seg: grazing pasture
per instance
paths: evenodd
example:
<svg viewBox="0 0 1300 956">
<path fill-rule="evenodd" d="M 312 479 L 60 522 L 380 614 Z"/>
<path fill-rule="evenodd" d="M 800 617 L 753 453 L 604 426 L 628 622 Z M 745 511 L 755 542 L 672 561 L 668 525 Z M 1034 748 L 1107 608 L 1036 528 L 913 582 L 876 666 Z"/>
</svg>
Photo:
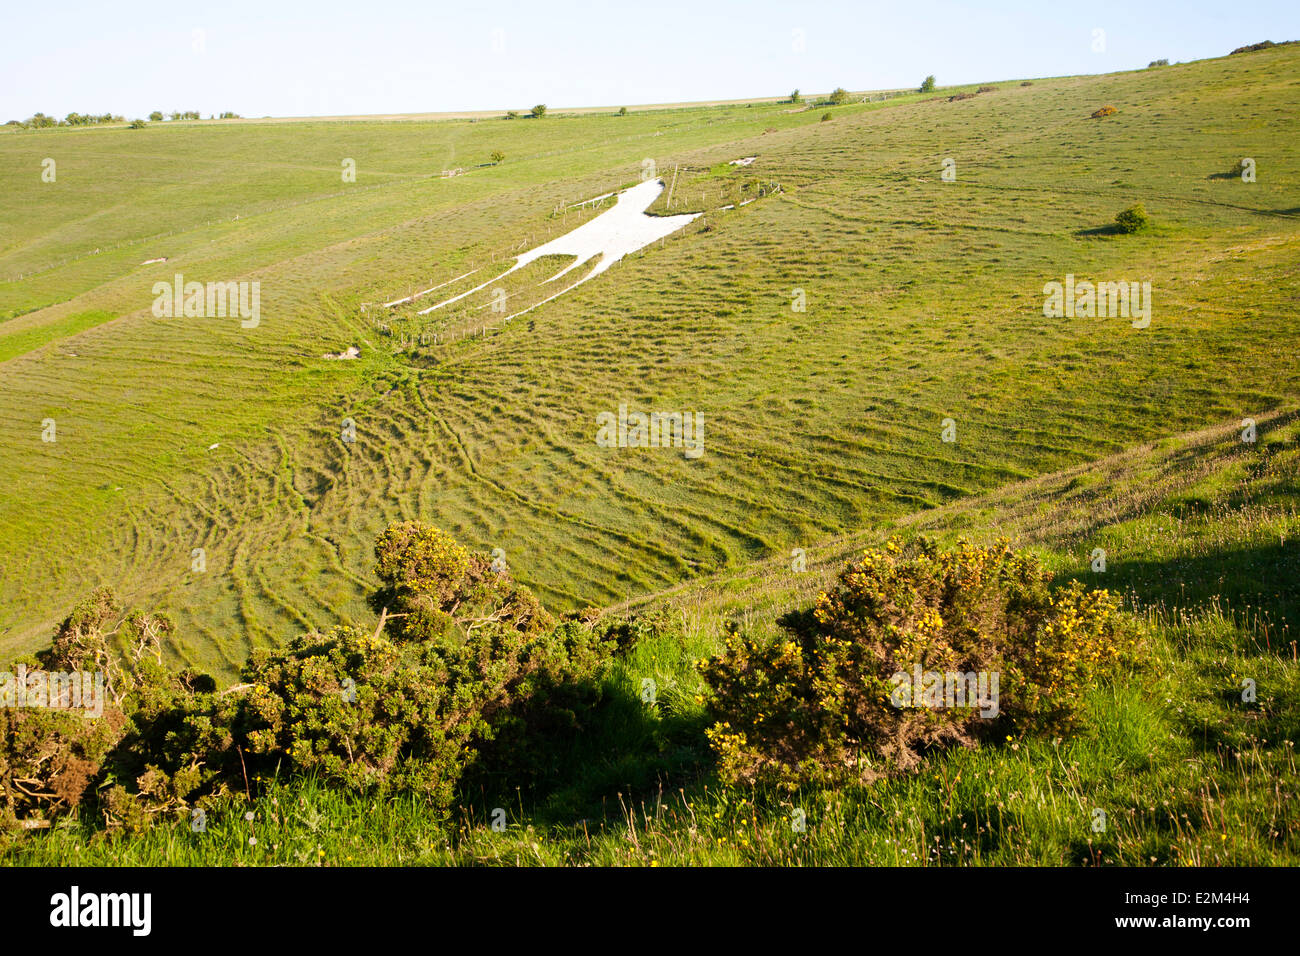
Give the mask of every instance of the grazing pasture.
<svg viewBox="0 0 1300 956">
<path fill-rule="evenodd" d="M 230 675 L 251 649 L 339 621 L 368 622 L 373 538 L 391 520 L 421 517 L 480 550 L 502 549 L 513 573 L 554 610 L 612 605 L 915 515 L 1187 431 L 1267 415 L 1295 401 L 1300 378 L 1294 351 L 1300 242 L 1299 53 L 1284 47 L 1146 71 L 924 93 L 800 112 L 775 103 L 514 119 L 193 124 L 0 132 L 0 430 L 0 650 L 34 650 L 74 601 L 101 583 L 178 620 L 167 657 Z M 703 214 L 689 225 L 554 301 L 506 323 L 486 288 L 431 316 L 381 305 L 444 282 L 448 298 L 509 267 L 512 257 L 601 214 L 584 201 L 640 182 L 649 161 L 667 187 L 650 212 Z M 703 415 L 705 454 L 598 446 L 596 419 L 622 405 Z M 261 321 L 153 316 L 153 285 L 184 280 L 260 282 Z M 1151 324 L 1136 329 L 1127 317 L 1044 317 L 1046 283 L 1078 281 L 1151 283 Z M 1118 235 L 1115 215 L 1142 202 L 1150 228 Z M 506 296 L 546 275 L 544 261 L 517 272 Z M 1251 157 L 1255 182 L 1217 176 Z M 56 181 L 41 180 L 45 158 L 55 159 Z M 323 358 L 357 346 L 353 362 Z"/>
</svg>

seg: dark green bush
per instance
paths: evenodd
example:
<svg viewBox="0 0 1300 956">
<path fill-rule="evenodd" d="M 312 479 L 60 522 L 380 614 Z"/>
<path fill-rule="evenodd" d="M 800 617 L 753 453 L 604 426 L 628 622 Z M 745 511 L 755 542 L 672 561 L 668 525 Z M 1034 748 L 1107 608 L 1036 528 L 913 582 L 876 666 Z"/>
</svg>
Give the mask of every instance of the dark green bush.
<svg viewBox="0 0 1300 956">
<path fill-rule="evenodd" d="M 76 712 L 32 708 L 0 707 L 0 838 L 7 831 L 41 825 L 58 815 L 76 809 L 92 790 L 107 757 L 121 738 L 125 718 L 118 708 L 106 707 L 100 719 L 89 719 Z"/>
<path fill-rule="evenodd" d="M 376 540 L 376 573 L 382 584 L 371 600 L 381 618 L 374 630 L 343 626 L 294 638 L 280 651 L 257 650 L 249 657 L 237 685 L 218 692 L 212 678 L 189 670 L 170 672 L 161 664 L 161 642 L 172 630 L 168 620 L 135 612 L 125 617 L 110 592 L 102 588 L 72 611 L 38 664 L 48 669 L 102 671 L 111 704 L 101 720 L 55 711 L 0 707 L 0 831 L 40 822 L 93 798 L 109 826 L 137 830 L 159 814 L 181 813 L 232 791 L 246 791 L 258 774 L 311 774 L 333 785 L 363 793 L 415 792 L 437 809 L 449 805 L 462 775 L 499 735 L 512 754 L 495 758 L 498 766 L 527 765 L 534 732 L 551 726 L 577 727 L 599 695 L 596 678 L 629 636 L 575 617 L 557 626 L 528 590 L 513 583 L 507 571 L 426 524 L 406 522 L 391 526 Z"/>
<path fill-rule="evenodd" d="M 1148 228 L 1150 224 L 1150 219 L 1142 203 L 1138 203 L 1118 213 L 1115 218 L 1116 230 L 1124 234 L 1132 234 Z"/>
<path fill-rule="evenodd" d="M 139 738 L 136 721 L 146 722 L 155 706 L 179 693 L 188 693 L 186 682 L 194 679 L 190 671 L 172 675 L 161 665 L 161 643 L 172 631 L 172 623 L 164 617 L 135 612 L 122 616 L 122 609 L 108 589 L 100 588 L 77 606 L 58 627 L 51 647 L 28 662 L 17 662 L 8 669 L 12 675 L 21 663 L 30 671 L 99 673 L 103 681 L 102 713 L 92 717 L 78 710 L 37 707 L 0 707 L 0 828 L 40 825 L 58 814 L 73 810 L 94 794 L 97 785 L 115 777 L 149 770 L 133 745 Z"/>
</svg>

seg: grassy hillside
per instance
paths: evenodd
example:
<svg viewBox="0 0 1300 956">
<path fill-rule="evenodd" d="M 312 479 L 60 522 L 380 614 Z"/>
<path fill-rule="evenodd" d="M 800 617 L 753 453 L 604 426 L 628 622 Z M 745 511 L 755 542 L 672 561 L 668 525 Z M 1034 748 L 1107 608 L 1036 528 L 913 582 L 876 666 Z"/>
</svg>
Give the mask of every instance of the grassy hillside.
<svg viewBox="0 0 1300 956">
<path fill-rule="evenodd" d="M 1289 409 L 1264 421 L 1269 437 L 1246 445 L 1231 426 L 1171 438 L 930 512 L 904 517 L 887 530 L 834 542 L 813 552 L 804 575 L 769 562 L 653 597 L 640 608 L 665 622 L 607 678 L 605 703 L 583 734 L 557 737 L 549 756 L 554 771 L 544 784 L 488 777 L 463 793 L 447 830 L 417 800 L 362 800 L 310 782 L 254 778 L 248 792 L 209 812 L 206 832 L 194 833 L 186 821 L 159 825 L 132 840 L 106 839 L 90 814 L 10 846 L 13 863 L 70 864 L 382 865 L 401 864 L 607 865 L 764 864 L 930 865 L 969 864 L 1294 865 L 1300 857 L 1300 817 L 1294 744 L 1300 729 L 1300 666 L 1296 661 L 1296 574 L 1300 559 L 1300 415 Z M 1038 551 L 1063 579 L 1077 574 L 1130 593 L 1130 605 L 1151 629 L 1155 660 L 1144 676 L 1091 690 L 1079 730 L 1059 738 L 1028 736 L 933 756 L 918 771 L 862 789 L 804 790 L 791 795 L 719 786 L 705 740 L 696 660 L 719 649 L 726 619 L 761 632 L 783 611 L 807 603 L 843 558 L 888 534 L 906 537 L 917 532 L 981 539 L 1004 534 Z M 1082 559 L 1097 541 L 1108 547 L 1107 570 L 1095 575 Z M 638 698 L 647 676 L 661 689 L 653 707 Z M 1240 700 L 1244 677 L 1257 682 L 1257 702 Z M 797 809 L 807 817 L 804 833 L 791 826 Z M 503 833 L 491 826 L 497 808 L 505 815 Z"/>
<path fill-rule="evenodd" d="M 261 124 L 41 131 L 0 135 L 0 174 L 8 199 L 0 215 L 0 426 L 10 438 L 0 468 L 0 650 L 37 647 L 72 601 L 100 583 L 173 614 L 180 625 L 170 656 L 229 673 L 251 647 L 340 620 L 367 620 L 371 541 L 390 520 L 421 516 L 478 549 L 502 548 L 517 576 L 554 609 L 614 603 L 915 513 L 1076 465 L 1176 433 L 1290 407 L 1300 382 L 1293 352 L 1300 228 L 1300 148 L 1295 110 L 1300 53 L 1291 47 L 1130 74 L 1011 83 L 964 100 L 925 96 L 799 112 L 778 104 L 508 121 Z M 595 213 L 563 207 L 637 181 L 647 157 L 674 187 L 672 211 L 707 211 L 693 226 L 522 319 L 493 326 L 486 290 L 425 329 L 413 316 L 382 318 L 372 305 L 496 264 Z M 637 410 L 700 411 L 706 420 L 706 454 L 598 448 L 594 417 L 625 402 Z M 151 286 L 179 271 L 191 280 L 259 279 L 262 321 L 153 319 Z M 1154 307 L 1149 329 L 1122 319 L 1044 319 L 1043 284 L 1066 277 L 1151 282 Z M 1157 226 L 1133 237 L 1107 233 L 1115 212 L 1141 200 Z M 417 338 L 454 326 L 486 333 L 435 346 Z M 1245 157 L 1257 160 L 1257 183 L 1217 177 Z M 364 351 L 356 363 L 322 359 L 352 344 Z M 57 159 L 57 183 L 40 181 L 42 158 Z M 340 181 L 342 159 L 356 159 L 357 183 Z M 191 549 L 206 549 L 206 572 L 191 573 Z M 340 441 L 342 419 L 356 421 L 357 442 Z M 956 421 L 957 442 L 940 441 L 942 419 Z M 57 443 L 40 441 L 45 418 L 57 421 Z M 956 181 L 940 179 L 944 158 L 955 160 Z M 806 312 L 791 311 L 794 289 L 804 290 Z M 1118 114 L 1089 119 L 1105 103 Z"/>
</svg>

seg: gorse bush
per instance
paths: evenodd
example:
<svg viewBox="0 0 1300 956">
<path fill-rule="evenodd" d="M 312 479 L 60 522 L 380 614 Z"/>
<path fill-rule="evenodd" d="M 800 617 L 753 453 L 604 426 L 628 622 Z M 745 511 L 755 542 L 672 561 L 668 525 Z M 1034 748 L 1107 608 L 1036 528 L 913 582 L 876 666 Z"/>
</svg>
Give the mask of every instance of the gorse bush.
<svg viewBox="0 0 1300 956">
<path fill-rule="evenodd" d="M 241 682 L 220 692 L 210 677 L 188 670 L 172 673 L 161 665 L 161 642 L 172 630 L 168 620 L 136 612 L 126 615 L 104 588 L 72 611 L 38 665 L 49 669 L 98 671 L 104 675 L 107 702 L 102 719 L 91 720 L 74 711 L 0 707 L 0 831 L 38 825 L 91 799 L 110 827 L 137 830 L 159 815 L 181 813 L 247 787 L 258 774 L 311 774 L 330 784 L 359 793 L 414 792 L 439 811 L 450 803 L 462 775 L 499 734 L 516 752 L 495 765 L 527 764 L 535 728 L 579 728 L 599 696 L 597 677 L 628 638 L 617 629 L 574 618 L 557 626 L 528 590 L 513 583 L 504 565 L 463 547 L 445 533 L 416 521 L 392 525 L 376 540 L 376 574 L 382 585 L 371 598 L 381 618 L 373 630 L 344 626 L 296 637 L 279 651 L 255 650 L 241 670 Z"/>
<path fill-rule="evenodd" d="M 1115 227 L 1121 234 L 1132 234 L 1148 228 L 1150 224 L 1150 219 L 1142 203 L 1138 203 L 1118 213 L 1115 218 Z"/>
<path fill-rule="evenodd" d="M 914 768 L 930 749 L 952 745 L 970 746 L 989 733 L 1039 729 L 1058 730 L 1071 725 L 1087 685 L 1141 660 L 1141 633 L 1119 612 L 1118 601 L 1105 591 L 1088 591 L 1077 585 L 1053 591 L 1034 557 L 1013 552 L 1004 544 L 981 549 L 963 543 L 948 551 L 925 542 L 908 555 L 892 542 L 886 549 L 869 551 L 841 571 L 835 586 L 820 595 L 814 607 L 788 615 L 780 621 L 788 636 L 768 643 L 730 634 L 724 652 L 701 665 L 713 722 L 708 732 L 724 781 L 746 784 L 869 783 L 889 773 Z"/>
<path fill-rule="evenodd" d="M 90 720 L 75 712 L 30 707 L 25 708 L 0 706 L 0 837 L 7 830 L 17 829 L 26 821 L 42 822 L 54 815 L 72 810 L 80 804 L 122 734 L 126 718 L 116 707 L 106 707 L 100 719 Z"/>
<path fill-rule="evenodd" d="M 1240 47 L 1231 51 L 1230 55 L 1253 52 L 1269 49 L 1277 45 L 1272 41 L 1265 41 Z"/>
<path fill-rule="evenodd" d="M 593 675 L 614 645 L 602 642 L 591 628 L 574 627 L 530 633 L 505 627 L 477 628 L 462 642 L 441 634 L 429 640 L 391 640 L 354 628 L 338 628 L 327 634 L 297 637 L 283 653 L 255 655 L 244 674 L 250 685 L 227 720 L 258 766 L 269 772 L 286 757 L 292 771 L 309 773 L 357 792 L 414 792 L 426 798 L 437 809 L 449 805 L 463 771 L 479 757 L 478 749 L 505 727 L 522 747 L 529 718 L 543 721 L 551 700 L 566 683 Z"/>
<path fill-rule="evenodd" d="M 383 617 L 392 611 L 397 632 L 407 640 L 427 641 L 445 637 L 463 643 L 477 630 L 513 630 L 532 635 L 554 624 L 529 589 L 514 586 L 503 563 L 494 564 L 486 554 L 469 552 L 443 531 L 411 520 L 390 526 L 377 538 L 375 572 L 382 585 L 371 597 L 371 604 Z"/>
<path fill-rule="evenodd" d="M 579 614 L 555 623 L 527 589 L 514 584 L 504 562 L 465 548 L 442 530 L 414 521 L 392 524 L 375 541 L 375 627 L 340 626 L 295 637 L 280 649 L 253 651 L 234 685 L 220 690 L 209 675 L 162 666 L 162 647 L 175 636 L 169 619 L 136 611 L 126 614 L 107 589 L 96 591 L 58 626 L 51 648 L 30 662 L 45 669 L 103 674 L 102 717 L 46 708 L 0 707 L 0 841 L 84 807 L 113 831 L 131 832 L 248 794 L 261 778 L 310 776 L 335 789 L 368 796 L 413 794 L 439 819 L 464 792 L 553 776 L 563 745 L 596 726 L 614 660 L 646 639 L 648 622 Z M 916 765 L 931 748 L 973 744 L 986 734 L 1070 727 L 1087 685 L 1141 659 L 1140 636 L 1108 593 L 1074 586 L 1052 591 L 1038 563 L 1003 546 L 942 550 L 925 543 L 907 552 L 893 544 L 849 564 L 813 607 L 781 618 L 786 637 L 770 644 L 729 633 L 723 653 L 701 664 L 711 725 L 705 734 L 729 783 L 866 782 Z"/>
<path fill-rule="evenodd" d="M 147 726 L 158 703 L 184 691 L 194 676 L 189 670 L 173 674 L 161 665 L 161 643 L 173 630 L 166 617 L 135 612 L 125 615 L 110 591 L 101 587 L 77 606 L 58 627 L 51 647 L 34 658 L 11 665 L 0 712 L 0 831 L 34 821 L 38 823 L 79 806 L 96 786 L 123 772 L 150 770 L 131 747 L 141 738 L 132 716 Z M 30 687 L 45 687 L 43 682 L 30 683 L 32 674 L 98 674 L 103 686 L 94 720 L 87 717 L 91 702 L 83 698 L 77 707 L 52 707 L 47 694 L 37 706 L 16 706 L 18 664 L 25 666 Z M 105 799 L 118 799 L 118 793 L 105 790 Z M 151 776 L 145 786 L 155 786 Z"/>
<path fill-rule="evenodd" d="M 1091 118 L 1102 118 L 1108 116 L 1114 115 L 1118 112 L 1116 108 L 1110 105 L 1104 105 L 1091 114 Z"/>
</svg>

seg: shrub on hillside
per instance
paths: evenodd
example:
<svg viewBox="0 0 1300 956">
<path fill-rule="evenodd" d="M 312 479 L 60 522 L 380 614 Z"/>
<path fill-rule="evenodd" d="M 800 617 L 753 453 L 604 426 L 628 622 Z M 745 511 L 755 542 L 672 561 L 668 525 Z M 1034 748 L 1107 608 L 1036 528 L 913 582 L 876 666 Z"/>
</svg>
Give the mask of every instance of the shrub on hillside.
<svg viewBox="0 0 1300 956">
<path fill-rule="evenodd" d="M 532 730 L 550 723 L 574 724 L 574 708 L 591 701 L 589 682 L 611 658 L 619 643 L 596 629 L 571 622 L 556 627 L 529 592 L 510 583 L 506 574 L 492 569 L 486 556 L 465 551 L 437 530 L 410 522 L 387 529 L 377 544 L 377 572 L 385 584 L 382 600 L 397 608 L 395 636 L 345 627 L 297 638 L 281 653 L 254 652 L 242 676 L 248 689 L 217 708 L 217 720 L 267 771 L 286 757 L 291 771 L 312 773 L 344 787 L 363 792 L 400 790 L 421 794 L 437 807 L 446 807 L 464 770 L 479 758 L 481 748 L 499 735 L 506 735 L 524 759 Z"/>
<path fill-rule="evenodd" d="M 528 590 L 513 584 L 504 566 L 494 566 L 487 555 L 466 550 L 443 531 L 417 522 L 403 522 L 386 528 L 375 543 L 376 571 L 382 586 L 371 599 L 382 618 L 374 633 L 346 627 L 294 639 L 282 653 L 254 652 L 243 673 L 246 690 L 217 709 L 217 720 L 267 766 L 286 756 L 295 771 L 313 772 L 353 790 L 413 790 L 444 806 L 479 744 L 493 738 L 499 718 L 515 723 L 518 711 L 544 709 L 546 696 L 565 683 L 587 675 L 607 657 L 608 648 L 589 630 L 559 629 Z M 394 637 L 383 634 L 390 620 Z"/>
<path fill-rule="evenodd" d="M 512 751 L 498 765 L 526 765 L 540 727 L 577 727 L 598 696 L 596 677 L 627 641 L 619 631 L 574 618 L 557 626 L 527 589 L 513 584 L 506 567 L 461 546 L 446 533 L 415 521 L 392 525 L 376 540 L 376 572 L 382 586 L 371 598 L 381 617 L 375 630 L 345 626 L 297 637 L 280 651 L 255 650 L 241 671 L 241 683 L 219 692 L 213 679 L 189 670 L 172 673 L 161 664 L 161 642 L 172 630 L 169 620 L 136 612 L 121 619 L 121 607 L 103 588 L 68 615 L 40 667 L 103 672 L 108 703 L 102 720 L 56 711 L 0 708 L 0 832 L 68 810 L 92 796 L 108 825 L 138 830 L 159 814 L 180 813 L 231 791 L 246 791 L 250 775 L 311 773 L 336 786 L 360 792 L 412 791 L 439 808 L 447 806 L 463 773 L 498 736 Z"/>
<path fill-rule="evenodd" d="M 1163 58 L 1149 62 L 1148 69 L 1153 68 L 1161 67 L 1169 65 L 1169 59 Z"/>
<path fill-rule="evenodd" d="M 1105 105 L 1090 114 L 1092 118 L 1102 118 L 1107 116 L 1114 115 L 1118 112 L 1116 108 L 1110 105 Z"/>
<path fill-rule="evenodd" d="M 934 75 L 928 75 L 925 79 L 919 89 L 919 92 L 923 93 L 932 92 L 935 88 L 936 79 Z"/>
<path fill-rule="evenodd" d="M 530 112 L 530 118 L 539 118 L 545 115 L 547 111 L 547 106 L 544 104 L 539 104 L 534 106 Z"/>
<path fill-rule="evenodd" d="M 821 122 L 831 121 L 833 115 L 829 112 L 825 112 L 821 118 Z"/>
<path fill-rule="evenodd" d="M 1253 183 L 1253 162 L 1244 159 L 1231 165 L 1222 172 L 1210 174 L 1207 178 L 1213 180 L 1239 180 Z"/>
<path fill-rule="evenodd" d="M 90 715 L 91 700 L 83 699 L 77 707 L 50 707 L 47 694 L 44 704 L 0 707 L 0 831 L 11 826 L 38 826 L 55 815 L 75 809 L 109 777 L 131 779 L 150 770 L 135 745 L 159 704 L 187 691 L 193 678 L 192 672 L 169 673 L 161 664 L 161 643 L 173 630 L 168 618 L 136 612 L 125 615 L 110 590 L 101 587 L 79 604 L 58 627 L 51 647 L 27 663 L 28 680 L 35 674 L 97 674 L 103 685 L 97 714 Z"/>
<path fill-rule="evenodd" d="M 924 542 L 911 554 L 892 544 L 848 564 L 812 608 L 788 615 L 780 621 L 788 636 L 769 643 L 731 635 L 722 654 L 702 664 L 713 723 L 708 732 L 723 778 L 731 783 L 793 785 L 801 783 L 870 782 L 890 772 L 913 768 L 931 748 L 972 744 L 995 729 L 1060 729 L 1072 723 L 1087 685 L 1140 658 L 1139 632 L 1118 610 L 1118 601 L 1106 591 L 1087 591 L 1077 584 L 1052 591 L 1046 574 L 1033 557 L 1013 552 L 1005 543 L 979 549 L 963 542 L 949 551 Z M 955 675 L 987 675 L 984 701 L 958 695 Z M 952 683 L 953 695 L 939 700 Z"/>
<path fill-rule="evenodd" d="M 552 625 L 552 620 L 528 589 L 515 586 L 504 566 L 495 564 L 487 554 L 471 552 L 457 543 L 449 534 L 419 522 L 409 521 L 391 525 L 378 538 L 375 545 L 376 569 L 382 586 L 371 596 L 371 604 L 382 616 L 391 612 L 397 621 L 396 630 L 403 639 L 426 641 L 443 638 L 463 643 L 477 630 L 516 630 L 532 635 Z"/>
<path fill-rule="evenodd" d="M 46 825 L 53 817 L 78 807 L 90 792 L 108 755 L 120 740 L 125 718 L 116 707 L 106 707 L 101 719 L 88 719 L 75 711 L 0 706 L 0 835 L 7 831 Z"/>
<path fill-rule="evenodd" d="M 849 96 L 848 91 L 843 88 L 836 88 L 829 96 L 827 102 L 831 105 L 842 105 L 848 102 Z"/>
<path fill-rule="evenodd" d="M 1148 228 L 1150 224 L 1150 219 L 1142 203 L 1138 203 L 1117 214 L 1115 218 L 1115 227 L 1119 233 L 1132 234 Z"/>
</svg>

